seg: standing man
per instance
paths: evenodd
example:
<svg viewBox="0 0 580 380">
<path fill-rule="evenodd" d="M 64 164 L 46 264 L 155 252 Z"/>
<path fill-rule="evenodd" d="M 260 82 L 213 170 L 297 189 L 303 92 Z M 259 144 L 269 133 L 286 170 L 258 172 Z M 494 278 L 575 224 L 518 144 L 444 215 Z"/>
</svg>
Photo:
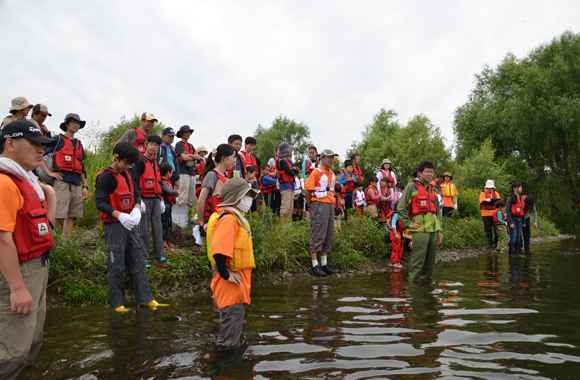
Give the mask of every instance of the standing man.
<svg viewBox="0 0 580 380">
<path fill-rule="evenodd" d="M 357 179 L 364 182 L 363 179 L 363 174 L 361 169 L 359 165 L 360 159 L 360 158 L 357 154 L 353 154 L 352 156 L 351 154 L 351 160 L 353 164 L 353 172 Z"/>
<path fill-rule="evenodd" d="M 179 175 L 180 171 L 179 168 L 177 155 L 173 146 L 172 146 L 174 139 L 175 133 L 173 128 L 168 127 L 163 130 L 162 135 L 162 143 L 160 148 L 156 155 L 156 159 L 159 165 L 165 162 L 169 163 L 172 167 L 173 173 L 171 180 L 173 187 L 174 185 L 175 190 L 179 190 Z"/>
<path fill-rule="evenodd" d="M 47 116 L 53 116 L 49 112 L 46 106 L 42 104 L 36 104 L 32 109 L 32 115 L 31 119 L 37 122 L 40 127 L 42 133 L 44 137 L 52 138 L 51 132 L 48 129 L 44 124 L 45 120 L 46 120 Z"/>
<path fill-rule="evenodd" d="M 335 201 L 334 192 L 336 181 L 335 175 L 332 169 L 335 157 L 339 155 L 328 149 L 321 151 L 321 165 L 312 172 L 305 185 L 306 191 L 306 203 L 310 207 L 311 223 L 311 235 L 310 248 L 312 263 L 311 274 L 320 277 L 336 273 L 336 271 L 328 265 L 327 256 L 332 249 L 334 236 L 334 203 Z M 321 252 L 321 260 L 320 265 L 317 259 L 317 252 Z"/>
<path fill-rule="evenodd" d="M 320 164 L 320 159 L 318 158 L 318 154 L 317 149 L 315 146 L 311 146 L 308 150 L 308 155 L 309 157 L 303 162 L 302 167 L 302 174 L 303 178 L 307 179 L 312 171 L 317 168 Z"/>
<path fill-rule="evenodd" d="M 438 245 L 442 244 L 441 222 L 439 218 L 439 204 L 436 193 L 431 183 L 435 170 L 434 165 L 428 161 L 424 161 L 417 167 L 417 178 L 406 186 L 403 194 L 397 206 L 397 214 L 404 227 L 411 229 L 412 239 L 412 254 L 409 269 L 409 282 L 414 282 L 420 280 L 430 280 L 434 267 Z"/>
<path fill-rule="evenodd" d="M 493 222 L 493 215 L 495 208 L 495 203 L 502 198 L 500 196 L 495 190 L 494 180 L 488 180 L 485 186 L 485 190 L 481 192 L 479 197 L 482 219 L 487 239 L 488 239 L 488 249 L 494 249 L 497 245 L 499 237 L 497 229 Z"/>
<path fill-rule="evenodd" d="M 54 244 L 49 221 L 54 221 L 55 197 L 51 187 L 39 185 L 38 181 L 31 171 L 39 166 L 45 153 L 41 146 L 56 146 L 55 140 L 44 137 L 31 121 L 17 120 L 4 127 L 0 136 L 0 216 L 0 290 L 0 379 L 15 379 L 27 367 L 34 363 L 42 345 L 43 337 L 43 328 L 46 312 L 46 289 L 49 269 L 48 255 Z"/>
<path fill-rule="evenodd" d="M 239 152 L 241 157 L 244 162 L 245 167 L 254 166 L 258 172 L 260 170 L 261 160 L 253 154 L 256 144 L 256 139 L 252 137 L 247 137 L 245 140 L 245 150 Z M 256 180 L 252 181 L 253 182 Z"/>
<path fill-rule="evenodd" d="M 3 119 L 2 126 L 3 127 L 9 123 L 21 119 L 26 119 L 30 111 L 33 107 L 33 105 L 29 103 L 25 97 L 17 97 L 11 100 L 11 106 L 9 110 L 10 114 Z"/>
<path fill-rule="evenodd" d="M 228 137 L 228 144 L 234 147 L 236 151 L 236 160 L 233 168 L 227 170 L 226 175 L 227 179 L 234 178 L 245 178 L 245 164 L 243 159 L 241 158 L 239 153 L 241 149 L 242 145 L 242 136 L 235 134 Z"/>
<path fill-rule="evenodd" d="M 179 173 L 180 194 L 177 200 L 177 206 L 184 207 L 195 207 L 197 199 L 196 196 L 196 191 L 195 168 L 200 157 L 197 153 L 193 145 L 187 142 L 194 130 L 187 125 L 183 125 L 177 133 L 177 137 L 182 139 L 176 145 L 176 152 L 179 163 Z"/>
<path fill-rule="evenodd" d="M 145 150 L 146 139 L 154 125 L 158 121 L 153 114 L 148 114 L 144 112 L 141 117 L 141 123 L 139 128 L 134 128 L 127 131 L 125 133 L 117 142 L 128 142 L 133 143 L 135 147 L 139 150 L 141 155 L 145 154 Z"/>
<path fill-rule="evenodd" d="M 453 210 L 457 210 L 457 197 L 458 193 L 456 188 L 452 181 L 453 178 L 449 172 L 445 172 L 443 176 L 445 181 L 440 185 L 442 189 L 441 195 L 443 199 L 443 203 L 442 216 L 451 217 Z"/>
</svg>

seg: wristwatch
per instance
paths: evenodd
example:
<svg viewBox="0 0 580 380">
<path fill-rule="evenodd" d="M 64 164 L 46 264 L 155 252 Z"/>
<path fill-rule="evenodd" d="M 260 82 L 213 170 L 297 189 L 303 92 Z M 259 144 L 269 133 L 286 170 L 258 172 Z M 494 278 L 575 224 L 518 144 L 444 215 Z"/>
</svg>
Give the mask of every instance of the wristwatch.
<svg viewBox="0 0 580 380">
<path fill-rule="evenodd" d="M 83 188 L 88 189 L 90 188 L 86 185 L 84 185 Z"/>
</svg>

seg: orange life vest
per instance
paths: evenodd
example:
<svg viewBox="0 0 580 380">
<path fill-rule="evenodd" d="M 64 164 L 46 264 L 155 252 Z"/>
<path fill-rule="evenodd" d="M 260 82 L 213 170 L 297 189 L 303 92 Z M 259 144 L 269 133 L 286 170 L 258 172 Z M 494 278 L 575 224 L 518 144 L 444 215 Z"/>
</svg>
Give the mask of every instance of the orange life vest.
<svg viewBox="0 0 580 380">
<path fill-rule="evenodd" d="M 490 196 L 486 190 L 484 190 L 486 198 L 495 199 L 496 199 L 500 198 L 498 193 L 494 190 L 494 192 L 493 190 Z M 480 203 L 480 209 L 483 210 L 495 210 L 495 205 L 487 206 Z"/>
<path fill-rule="evenodd" d="M 129 213 L 133 210 L 135 202 L 134 197 L 134 191 L 131 178 L 118 172 L 111 168 L 107 168 L 99 171 L 96 177 L 95 182 L 102 173 L 105 172 L 111 174 L 114 178 L 117 184 L 117 186 L 114 192 L 107 195 L 106 200 L 111 206 L 113 209 L 122 213 Z M 117 219 L 101 211 L 100 214 L 101 220 L 103 224 L 116 222 Z"/>
</svg>

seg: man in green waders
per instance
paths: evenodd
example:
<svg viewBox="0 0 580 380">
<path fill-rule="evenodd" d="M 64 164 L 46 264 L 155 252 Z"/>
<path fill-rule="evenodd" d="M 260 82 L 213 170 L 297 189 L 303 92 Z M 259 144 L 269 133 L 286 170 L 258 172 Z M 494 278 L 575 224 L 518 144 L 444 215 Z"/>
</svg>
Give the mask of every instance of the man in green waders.
<svg viewBox="0 0 580 380">
<path fill-rule="evenodd" d="M 407 185 L 397 207 L 397 213 L 405 228 L 410 228 L 412 235 L 412 254 L 409 269 L 409 282 L 421 280 L 430 280 L 434 267 L 438 245 L 442 244 L 441 222 L 439 218 L 439 204 L 435 190 L 430 183 L 434 175 L 435 169 L 433 163 L 424 160 L 417 169 L 417 178 Z"/>
</svg>

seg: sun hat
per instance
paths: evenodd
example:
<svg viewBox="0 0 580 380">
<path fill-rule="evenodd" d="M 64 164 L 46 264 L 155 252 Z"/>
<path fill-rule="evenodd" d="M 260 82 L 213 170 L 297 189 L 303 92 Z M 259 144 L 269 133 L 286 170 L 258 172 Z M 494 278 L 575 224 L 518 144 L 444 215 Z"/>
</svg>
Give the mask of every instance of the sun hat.
<svg viewBox="0 0 580 380">
<path fill-rule="evenodd" d="M 241 178 L 233 178 L 226 181 L 226 182 L 221 189 L 220 193 L 223 200 L 223 202 L 217 205 L 218 207 L 229 206 L 233 206 L 245 195 L 249 192 L 254 200 L 260 192 L 260 191 L 249 187 L 248 183 L 245 179 Z"/>
<path fill-rule="evenodd" d="M 147 115 L 147 112 L 144 112 L 141 117 L 141 120 L 146 120 L 150 121 L 152 120 L 156 122 L 158 122 L 158 119 L 152 114 Z"/>
<path fill-rule="evenodd" d="M 2 130 L 0 136 L 0 141 L 4 141 L 9 138 L 15 139 L 16 138 L 24 138 L 41 144 L 47 146 L 55 146 L 57 142 L 55 139 L 44 137 L 36 122 L 32 123 L 30 120 L 18 119 L 6 125 Z"/>
<path fill-rule="evenodd" d="M 290 144 L 286 142 L 283 142 L 279 144 L 278 148 L 279 150 L 278 157 L 285 157 L 291 155 L 292 153 L 295 149 L 296 148 L 290 145 Z"/>
<path fill-rule="evenodd" d="M 193 128 L 192 130 L 188 125 L 183 125 L 180 129 L 176 134 L 177 137 L 180 138 L 182 137 L 183 132 L 194 132 Z"/>
<path fill-rule="evenodd" d="M 168 127 L 163 130 L 162 135 L 174 136 L 175 134 L 174 129 L 172 127 Z"/>
<path fill-rule="evenodd" d="M 42 104 L 37 104 L 32 108 L 33 114 L 37 114 L 39 113 L 45 116 L 52 116 L 52 115 L 48 110 L 46 105 Z"/>
<path fill-rule="evenodd" d="M 330 149 L 325 149 L 320 153 L 320 157 L 336 156 L 340 156 L 334 152 Z"/>
<path fill-rule="evenodd" d="M 210 153 L 209 152 L 205 146 L 201 145 L 202 146 L 197 147 L 196 151 L 199 153 L 199 152 L 203 152 L 205 151 L 206 153 Z"/>
<path fill-rule="evenodd" d="M 446 172 L 443 174 L 443 178 L 447 177 L 448 175 L 452 181 L 453 177 L 450 172 Z"/>
<path fill-rule="evenodd" d="M 10 111 L 17 111 L 22 110 L 29 107 L 33 107 L 33 105 L 27 101 L 28 100 L 24 97 L 17 97 L 13 99 L 12 98 Z"/>
<path fill-rule="evenodd" d="M 80 122 L 80 129 L 84 128 L 86 121 L 81 120 L 78 114 L 72 113 L 70 113 L 66 115 L 64 119 L 64 122 L 60 124 L 60 129 L 66 132 L 67 131 L 66 124 L 71 118 L 76 120 Z"/>
<path fill-rule="evenodd" d="M 495 185 L 493 180 L 487 180 L 485 187 L 486 188 L 495 188 Z"/>
</svg>

